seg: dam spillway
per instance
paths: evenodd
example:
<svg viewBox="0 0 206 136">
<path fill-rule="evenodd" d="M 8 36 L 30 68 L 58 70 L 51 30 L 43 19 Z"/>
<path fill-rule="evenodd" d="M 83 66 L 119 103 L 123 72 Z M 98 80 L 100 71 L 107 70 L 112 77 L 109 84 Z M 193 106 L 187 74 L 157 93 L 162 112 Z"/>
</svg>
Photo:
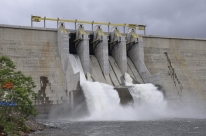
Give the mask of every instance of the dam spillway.
<svg viewBox="0 0 206 136">
<path fill-rule="evenodd" d="M 27 76 L 31 76 L 34 80 L 36 84 L 35 92 L 39 94 L 39 99 L 36 103 L 37 105 L 48 104 L 58 104 L 66 102 L 70 102 L 74 98 L 72 92 L 79 89 L 80 76 L 79 72 L 75 72 L 74 65 L 70 56 L 74 54 L 79 56 L 85 74 L 89 72 L 94 82 L 97 81 L 115 86 L 118 86 L 122 84 L 122 77 L 126 71 L 137 83 L 151 83 L 162 86 L 165 91 L 165 98 L 172 101 L 177 101 L 186 99 L 192 96 L 197 98 L 195 99 L 205 99 L 205 93 L 206 91 L 204 85 L 206 71 L 205 66 L 206 39 L 172 38 L 174 37 L 142 36 L 138 36 L 138 43 L 135 45 L 135 41 L 132 41 L 134 45 L 126 45 L 130 35 L 127 33 L 121 33 L 120 37 L 124 37 L 125 46 L 118 42 L 118 38 L 114 43 L 110 44 L 113 35 L 109 34 L 103 38 L 108 38 L 107 43 L 102 43 L 97 46 L 92 43 L 91 36 L 94 40 L 94 32 L 85 31 L 84 36 L 88 36 L 85 42 L 78 45 L 78 50 L 76 50 L 76 45 L 73 41 L 77 39 L 77 30 L 68 30 L 65 28 L 54 29 L 16 26 L 0 25 L 0 38 L 1 46 L 0 55 L 4 55 L 9 57 L 13 60 L 17 67 L 17 69 L 23 71 Z M 117 45 L 110 46 L 115 43 Z"/>
</svg>

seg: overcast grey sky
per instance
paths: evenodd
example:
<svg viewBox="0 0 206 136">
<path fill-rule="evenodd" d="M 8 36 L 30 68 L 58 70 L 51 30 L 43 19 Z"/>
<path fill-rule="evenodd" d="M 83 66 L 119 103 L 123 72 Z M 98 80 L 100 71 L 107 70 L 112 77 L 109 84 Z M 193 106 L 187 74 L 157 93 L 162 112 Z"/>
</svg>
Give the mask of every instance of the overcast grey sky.
<svg viewBox="0 0 206 136">
<path fill-rule="evenodd" d="M 159 35 L 179 37 L 187 37 L 206 38 L 206 0 L 0 0 L 0 24 L 6 24 L 17 25 L 30 26 L 30 19 L 31 15 L 36 15 L 56 18 L 57 17 L 67 19 L 77 19 L 89 21 L 99 21 L 117 23 L 130 23 L 143 24 L 147 25 L 147 35 Z M 48 27 L 55 27 L 55 22 L 46 23 Z M 36 24 L 35 22 L 35 26 L 42 26 L 42 23 Z"/>
</svg>

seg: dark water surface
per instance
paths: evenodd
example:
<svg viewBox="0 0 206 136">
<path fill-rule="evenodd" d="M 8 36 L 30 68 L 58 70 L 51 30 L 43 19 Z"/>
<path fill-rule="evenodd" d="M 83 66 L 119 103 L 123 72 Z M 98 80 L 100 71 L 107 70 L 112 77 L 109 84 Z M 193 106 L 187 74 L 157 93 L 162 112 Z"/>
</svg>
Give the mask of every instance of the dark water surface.
<svg viewBox="0 0 206 136">
<path fill-rule="evenodd" d="M 206 119 L 173 119 L 169 120 L 147 121 L 76 121 L 78 122 L 61 120 L 55 121 L 42 121 L 44 120 L 38 121 L 51 126 L 55 127 L 53 128 L 48 128 L 41 132 L 35 133 L 36 134 L 31 134 L 31 136 L 206 136 Z"/>
</svg>

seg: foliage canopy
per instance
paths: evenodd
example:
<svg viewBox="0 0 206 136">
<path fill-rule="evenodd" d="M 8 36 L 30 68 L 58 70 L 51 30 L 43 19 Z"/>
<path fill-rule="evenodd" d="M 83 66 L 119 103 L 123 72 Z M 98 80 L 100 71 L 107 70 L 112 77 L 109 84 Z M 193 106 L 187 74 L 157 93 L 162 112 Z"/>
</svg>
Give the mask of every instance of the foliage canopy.
<svg viewBox="0 0 206 136">
<path fill-rule="evenodd" d="M 35 85 L 31 77 L 26 77 L 23 73 L 19 71 L 15 71 L 15 66 L 13 62 L 8 58 L 4 56 L 1 56 L 0 59 L 0 101 L 1 103 L 5 103 L 0 105 L 0 131 L 2 131 L 10 135 L 15 135 L 19 133 L 21 131 L 25 131 L 28 129 L 25 125 L 25 121 L 27 120 L 29 116 L 33 116 L 37 115 L 37 112 L 35 108 L 32 103 L 32 100 L 35 100 L 37 96 L 34 92 Z"/>
</svg>

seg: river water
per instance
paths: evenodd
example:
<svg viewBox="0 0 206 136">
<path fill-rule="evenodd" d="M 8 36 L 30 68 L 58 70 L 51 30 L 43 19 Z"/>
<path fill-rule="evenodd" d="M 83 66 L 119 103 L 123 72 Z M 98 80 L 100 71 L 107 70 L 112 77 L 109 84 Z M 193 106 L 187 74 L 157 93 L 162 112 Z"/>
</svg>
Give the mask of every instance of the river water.
<svg viewBox="0 0 206 136">
<path fill-rule="evenodd" d="M 55 128 L 48 128 L 41 132 L 38 132 L 34 134 L 31 134 L 31 136 L 206 136 L 206 119 L 174 119 L 166 120 L 162 119 L 164 120 L 148 121 L 71 121 L 61 120 L 45 121 L 41 120 L 40 123 L 41 122 L 50 126 L 52 126 Z"/>
</svg>

